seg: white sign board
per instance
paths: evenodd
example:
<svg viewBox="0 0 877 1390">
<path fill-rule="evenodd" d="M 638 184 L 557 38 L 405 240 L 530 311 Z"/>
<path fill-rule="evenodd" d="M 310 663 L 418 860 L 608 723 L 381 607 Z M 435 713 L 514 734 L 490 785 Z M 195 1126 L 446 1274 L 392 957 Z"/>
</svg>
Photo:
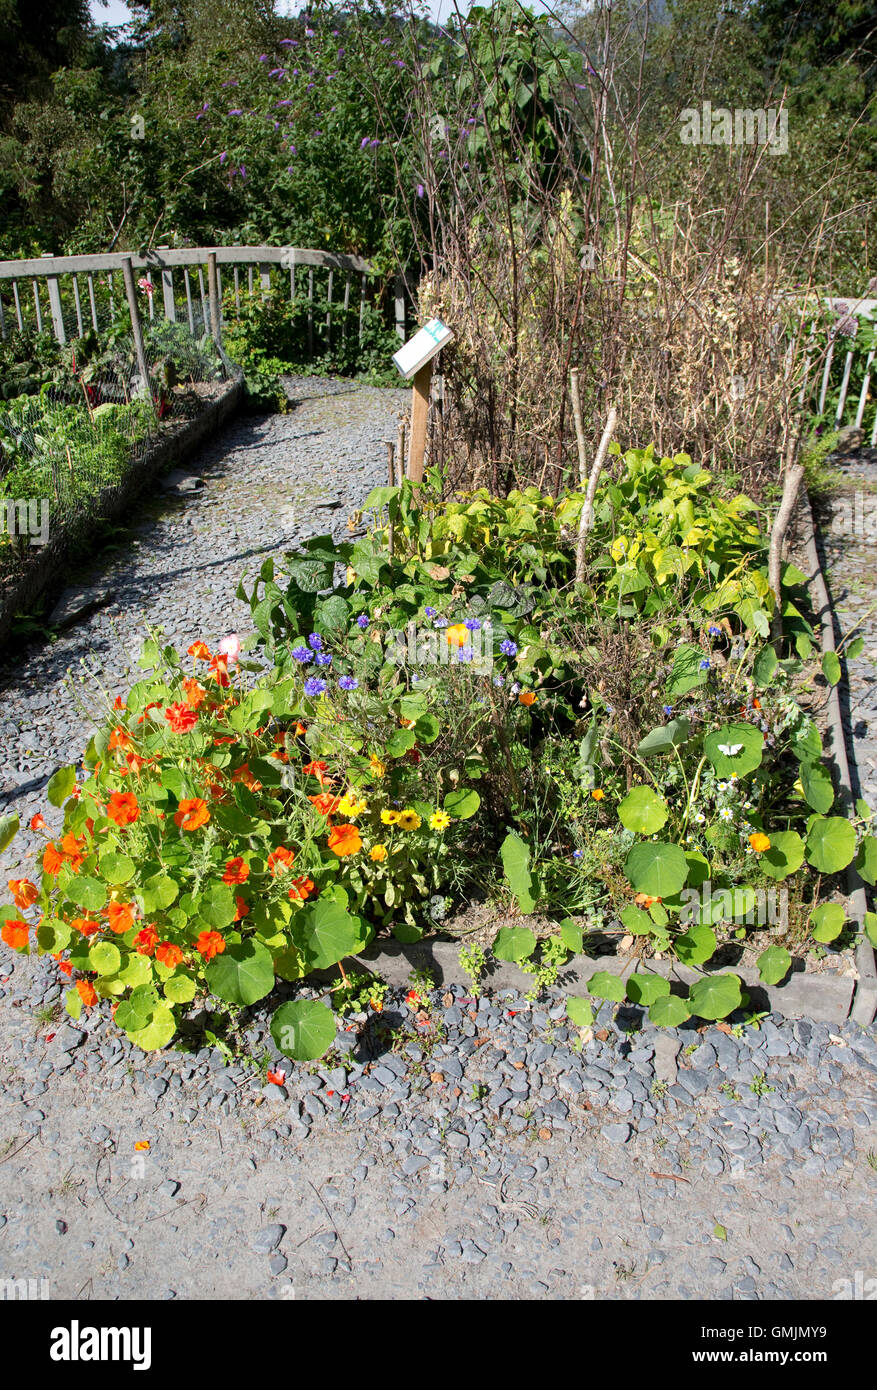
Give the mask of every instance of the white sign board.
<svg viewBox="0 0 877 1390">
<path fill-rule="evenodd" d="M 394 362 L 400 372 L 406 379 L 410 378 L 433 358 L 442 347 L 453 338 L 453 331 L 435 317 L 426 323 L 393 357 Z"/>
</svg>

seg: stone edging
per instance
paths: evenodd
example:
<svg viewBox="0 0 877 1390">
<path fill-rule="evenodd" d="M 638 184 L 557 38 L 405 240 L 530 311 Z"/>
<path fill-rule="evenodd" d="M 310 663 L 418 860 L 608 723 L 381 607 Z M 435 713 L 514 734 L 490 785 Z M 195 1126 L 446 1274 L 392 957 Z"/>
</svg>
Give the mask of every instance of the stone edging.
<svg viewBox="0 0 877 1390">
<path fill-rule="evenodd" d="M 864 916 L 868 908 L 865 886 L 852 863 L 847 870 L 848 895 L 852 906 L 852 917 L 861 933 L 855 960 L 858 977 L 850 1011 L 851 1019 L 866 1028 L 877 1016 L 877 970 L 874 950 L 864 933 Z M 834 627 L 834 613 L 816 545 L 814 520 L 806 488 L 802 486 L 800 505 L 804 520 L 804 529 L 801 538 L 811 572 L 809 579 L 814 612 L 821 620 L 821 653 L 835 652 Z M 831 732 L 831 752 L 837 772 L 839 802 L 845 813 L 852 819 L 855 813 L 848 753 L 840 706 L 839 685 L 829 687 L 827 710 Z"/>
<path fill-rule="evenodd" d="M 197 417 L 172 434 L 158 440 L 134 465 L 121 485 L 104 491 L 97 500 L 95 515 L 107 520 L 113 520 L 123 515 L 151 480 L 185 458 L 222 425 L 239 404 L 243 395 L 243 379 L 228 381 L 222 394 L 211 401 Z M 47 545 L 0 603 L 0 646 L 5 642 L 17 612 L 30 608 L 61 580 L 60 567 L 71 550 L 71 537 L 63 534 L 57 542 Z"/>
</svg>

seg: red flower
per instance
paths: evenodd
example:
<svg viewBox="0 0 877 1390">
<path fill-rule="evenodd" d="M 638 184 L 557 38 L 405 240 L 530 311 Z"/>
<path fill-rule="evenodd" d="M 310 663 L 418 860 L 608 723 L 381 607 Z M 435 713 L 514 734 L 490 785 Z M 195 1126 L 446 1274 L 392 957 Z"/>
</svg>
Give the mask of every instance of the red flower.
<svg viewBox="0 0 877 1390">
<path fill-rule="evenodd" d="M 199 640 L 192 644 L 188 649 L 188 655 L 192 656 L 195 660 L 211 660 L 211 652 L 205 643 Z"/>
<path fill-rule="evenodd" d="M 178 809 L 174 816 L 175 823 L 179 828 L 192 832 L 205 824 L 211 819 L 205 800 L 198 798 L 181 800 Z"/>
<path fill-rule="evenodd" d="M 183 953 L 178 945 L 168 942 L 161 942 L 156 945 L 155 952 L 155 958 L 163 965 L 169 968 L 174 968 L 182 962 L 183 958 Z"/>
<path fill-rule="evenodd" d="M 268 1069 L 266 1073 L 267 1080 L 270 1084 L 274 1084 L 280 1086 L 284 1084 L 286 1077 L 286 1072 L 283 1068 L 276 1071 Z"/>
<path fill-rule="evenodd" d="M 29 824 L 30 829 L 35 831 L 36 830 L 47 828 L 45 819 L 41 813 L 37 813 L 32 818 Z"/>
<path fill-rule="evenodd" d="M 187 704 L 191 710 L 197 710 L 207 697 L 207 691 L 196 679 L 192 678 L 183 680 L 183 687 L 185 694 Z"/>
<path fill-rule="evenodd" d="M 242 857 L 236 857 L 227 861 L 222 881 L 228 885 L 245 883 L 250 875 L 250 870 L 249 866 Z"/>
<path fill-rule="evenodd" d="M 95 934 L 101 930 L 101 926 L 100 922 L 89 918 L 73 918 L 70 925 L 82 935 L 87 938 Z"/>
<path fill-rule="evenodd" d="M 159 940 L 159 934 L 157 930 L 154 926 L 146 926 L 138 932 L 134 939 L 134 945 L 138 953 L 148 956 L 152 955 Z"/>
<path fill-rule="evenodd" d="M 186 704 L 178 703 L 165 708 L 165 718 L 175 733 L 187 733 L 197 724 L 198 714 Z"/>
<path fill-rule="evenodd" d="M 236 908 L 234 920 L 236 922 L 241 920 L 250 913 L 250 906 L 243 897 L 236 895 L 235 900 L 236 904 Z"/>
<path fill-rule="evenodd" d="M 93 986 L 89 981 L 81 980 L 76 983 L 76 990 L 83 1004 L 86 1008 L 90 1007 L 97 1003 L 98 996 Z"/>
<path fill-rule="evenodd" d="M 202 956 L 207 961 L 225 951 L 225 941 L 219 933 L 214 931 L 207 931 L 199 934 L 196 943 L 196 949 Z"/>
<path fill-rule="evenodd" d="M 133 927 L 135 919 L 135 903 L 119 903 L 111 900 L 107 908 L 108 924 L 111 931 L 116 934 L 123 934 Z"/>
<path fill-rule="evenodd" d="M 349 824 L 335 826 L 331 831 L 328 838 L 328 847 L 339 857 L 355 854 L 362 846 L 361 836 L 356 826 Z"/>
<path fill-rule="evenodd" d="M 39 891 L 34 884 L 25 878 L 8 880 L 8 886 L 16 906 L 23 911 L 30 907 L 35 902 L 39 895 Z"/>
<path fill-rule="evenodd" d="M 26 947 L 28 943 L 28 926 L 23 920 L 10 919 L 4 922 L 0 936 L 4 942 L 14 950 L 20 950 Z"/>
<path fill-rule="evenodd" d="M 333 815 L 337 810 L 339 804 L 340 798 L 327 792 L 322 792 L 316 796 L 308 796 L 317 811 L 322 815 L 327 817 Z"/>
<path fill-rule="evenodd" d="M 273 876 L 291 869 L 294 863 L 295 856 L 294 852 L 282 846 L 280 846 L 268 856 L 267 864 Z"/>
<path fill-rule="evenodd" d="M 306 876 L 302 876 L 293 880 L 293 885 L 288 894 L 290 899 L 297 899 L 306 900 L 309 895 L 314 891 L 315 885 L 313 880 Z"/>
<path fill-rule="evenodd" d="M 139 804 L 136 796 L 132 793 L 125 793 L 113 792 L 110 797 L 107 807 L 107 816 L 121 828 L 135 822 L 140 815 Z"/>
</svg>

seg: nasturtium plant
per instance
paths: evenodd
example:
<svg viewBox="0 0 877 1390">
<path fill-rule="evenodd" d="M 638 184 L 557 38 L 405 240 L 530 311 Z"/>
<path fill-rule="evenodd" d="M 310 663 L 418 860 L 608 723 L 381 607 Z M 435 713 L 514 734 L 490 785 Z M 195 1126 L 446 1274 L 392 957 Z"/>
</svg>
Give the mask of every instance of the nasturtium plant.
<svg viewBox="0 0 877 1390">
<path fill-rule="evenodd" d="M 676 844 L 649 841 L 636 844 L 631 848 L 624 865 L 626 875 L 635 890 L 656 897 L 669 897 L 681 891 L 688 877 L 688 864 L 683 850 Z"/>
<path fill-rule="evenodd" d="M 625 828 L 644 834 L 653 834 L 660 830 L 667 821 L 669 810 L 664 798 L 647 786 L 635 786 L 618 805 L 618 816 Z"/>
<path fill-rule="evenodd" d="M 817 815 L 812 820 L 806 840 L 806 857 L 809 864 L 821 873 L 833 874 L 847 867 L 855 855 L 856 845 L 855 831 L 850 821 L 842 817 L 828 817 Z"/>
</svg>

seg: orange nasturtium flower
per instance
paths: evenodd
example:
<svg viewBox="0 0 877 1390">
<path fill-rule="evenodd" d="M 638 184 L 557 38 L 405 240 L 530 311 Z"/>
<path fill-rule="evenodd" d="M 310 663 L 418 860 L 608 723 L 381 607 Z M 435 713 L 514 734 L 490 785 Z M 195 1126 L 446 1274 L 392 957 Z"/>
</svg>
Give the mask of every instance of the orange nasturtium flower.
<svg viewBox="0 0 877 1390">
<path fill-rule="evenodd" d="M 108 744 L 108 751 L 115 751 L 116 749 L 127 750 L 133 747 L 131 738 L 128 732 L 124 727 L 120 725 L 113 729 Z"/>
<path fill-rule="evenodd" d="M 198 660 L 211 660 L 211 652 L 205 643 L 199 640 L 192 644 L 187 650 L 187 654 Z"/>
<path fill-rule="evenodd" d="M 470 641 L 470 635 L 469 631 L 464 624 L 456 624 L 446 628 L 446 639 L 449 645 L 460 647 L 464 646 Z"/>
<path fill-rule="evenodd" d="M 219 933 L 214 931 L 206 931 L 200 933 L 195 944 L 197 950 L 205 960 L 209 960 L 225 951 L 225 941 Z"/>
<path fill-rule="evenodd" d="M 327 763 L 322 761 L 313 760 L 303 766 L 303 772 L 307 775 L 312 775 L 316 777 L 321 787 L 329 780 L 324 776 L 328 769 Z"/>
<path fill-rule="evenodd" d="M 60 952 L 54 954 L 54 958 L 58 961 L 59 969 L 61 973 L 68 977 L 72 976 L 73 967 L 71 962 L 60 959 Z"/>
<path fill-rule="evenodd" d="M 521 704 L 528 707 L 533 705 L 537 700 L 537 696 L 533 691 L 524 690 L 519 694 L 518 699 Z"/>
<path fill-rule="evenodd" d="M 306 876 L 300 876 L 294 880 L 288 894 L 290 899 L 301 899 L 303 902 L 312 893 L 315 887 L 314 881 Z"/>
<path fill-rule="evenodd" d="M 134 938 L 134 946 L 139 954 L 150 956 L 154 951 L 159 939 L 159 934 L 156 928 L 150 925 L 143 928 Z"/>
<path fill-rule="evenodd" d="M 84 852 L 86 841 L 84 837 L 78 839 L 74 834 L 67 832 L 60 841 L 60 851 L 62 862 L 66 862 L 74 873 L 78 872 L 85 858 Z"/>
<path fill-rule="evenodd" d="M 178 945 L 168 942 L 161 942 L 156 945 L 155 952 L 155 957 L 160 963 L 168 968 L 174 968 L 182 962 L 183 958 L 183 953 L 181 949 Z"/>
<path fill-rule="evenodd" d="M 83 1004 L 86 1008 L 90 1007 L 97 1003 L 98 997 L 93 985 L 89 981 L 81 980 L 76 983 L 76 990 Z"/>
<path fill-rule="evenodd" d="M 110 797 L 107 806 L 107 816 L 119 826 L 123 827 L 135 822 L 138 818 L 140 813 L 139 804 L 136 796 L 132 793 L 113 792 Z"/>
<path fill-rule="evenodd" d="M 591 796 L 594 800 L 599 801 L 604 799 L 604 793 L 602 789 L 593 789 L 591 792 Z"/>
<path fill-rule="evenodd" d="M 359 830 L 353 824 L 345 824 L 334 827 L 329 834 L 328 846 L 337 856 L 341 857 L 353 854 L 359 851 L 363 845 Z"/>
<path fill-rule="evenodd" d="M 28 945 L 28 924 L 21 920 L 10 919 L 4 922 L 0 936 L 5 943 L 13 949 L 20 950 Z"/>
<path fill-rule="evenodd" d="M 656 903 L 660 903 L 662 898 L 650 896 L 644 893 L 638 893 L 635 897 L 634 901 L 636 905 L 647 909 Z"/>
<path fill-rule="evenodd" d="M 35 902 L 39 895 L 39 889 L 29 880 L 25 878 L 8 880 L 8 885 L 15 904 L 20 910 L 26 910 Z"/>
<path fill-rule="evenodd" d="M 198 798 L 181 800 L 177 811 L 174 815 L 175 824 L 182 829 L 191 832 L 206 824 L 211 818 L 205 800 Z"/>
<path fill-rule="evenodd" d="M 238 894 L 235 898 L 236 906 L 235 916 L 233 920 L 236 922 L 240 921 L 250 913 L 250 907 L 246 900 Z"/>
<path fill-rule="evenodd" d="M 100 922 L 86 917 L 72 919 L 70 925 L 82 935 L 87 938 L 101 930 L 101 926 Z"/>
<path fill-rule="evenodd" d="M 283 846 L 279 846 L 268 856 L 267 863 L 269 869 L 274 877 L 292 868 L 295 857 L 294 852 Z"/>
<path fill-rule="evenodd" d="M 771 847 L 771 842 L 768 836 L 760 832 L 756 832 L 749 836 L 749 842 L 753 850 L 757 853 L 763 853 Z"/>
<path fill-rule="evenodd" d="M 183 689 L 185 694 L 186 702 L 190 709 L 196 712 L 207 696 L 207 691 L 195 678 L 188 678 L 183 680 Z"/>
<path fill-rule="evenodd" d="M 227 861 L 222 881 L 228 885 L 245 883 L 250 875 L 250 867 L 242 857 L 236 857 Z"/>
<path fill-rule="evenodd" d="M 165 712 L 165 718 L 175 733 L 187 733 L 197 724 L 198 714 L 186 704 L 177 703 L 166 707 Z"/>
<path fill-rule="evenodd" d="M 375 862 L 383 862 L 387 857 L 388 852 L 386 846 L 380 843 L 372 846 L 369 852 L 370 859 Z"/>
<path fill-rule="evenodd" d="M 150 1149 L 150 1142 L 147 1140 L 135 1141 L 134 1147 L 135 1151 L 146 1151 Z"/>
<path fill-rule="evenodd" d="M 46 828 L 46 822 L 42 814 L 43 813 L 36 813 L 29 823 L 29 828 L 33 831 Z"/>
<path fill-rule="evenodd" d="M 327 817 L 334 814 L 338 809 L 340 798 L 324 791 L 316 796 L 308 796 L 317 811 L 322 815 Z"/>
<path fill-rule="evenodd" d="M 116 934 L 125 934 L 134 924 L 135 904 L 110 901 L 107 908 L 108 924 L 111 931 Z"/>
<path fill-rule="evenodd" d="M 49 843 L 45 848 L 42 860 L 43 869 L 45 873 L 52 876 L 57 875 L 65 861 L 64 856 L 53 843 Z"/>
</svg>

